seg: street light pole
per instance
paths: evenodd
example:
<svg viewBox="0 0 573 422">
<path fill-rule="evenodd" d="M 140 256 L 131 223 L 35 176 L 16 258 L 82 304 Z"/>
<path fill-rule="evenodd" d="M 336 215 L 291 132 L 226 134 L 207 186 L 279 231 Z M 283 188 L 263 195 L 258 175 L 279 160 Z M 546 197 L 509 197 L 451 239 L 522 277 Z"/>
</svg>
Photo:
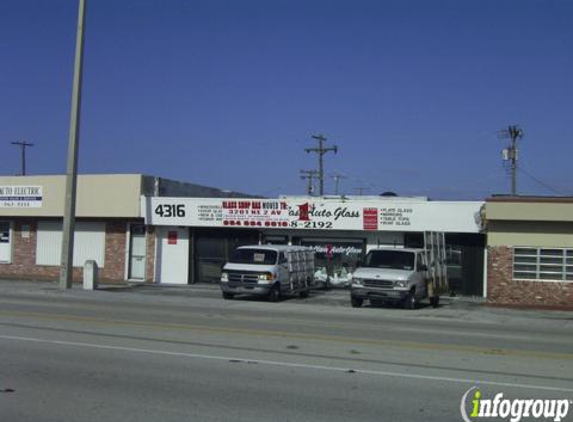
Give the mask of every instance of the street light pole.
<svg viewBox="0 0 573 422">
<path fill-rule="evenodd" d="M 84 42 L 85 10 L 86 0 L 79 0 L 78 18 L 76 44 L 73 85 L 68 148 L 66 184 L 63 225 L 61 265 L 59 288 L 62 290 L 71 288 L 73 277 L 73 260 L 75 215 L 77 180 L 77 158 L 79 143 L 82 74 Z"/>
</svg>

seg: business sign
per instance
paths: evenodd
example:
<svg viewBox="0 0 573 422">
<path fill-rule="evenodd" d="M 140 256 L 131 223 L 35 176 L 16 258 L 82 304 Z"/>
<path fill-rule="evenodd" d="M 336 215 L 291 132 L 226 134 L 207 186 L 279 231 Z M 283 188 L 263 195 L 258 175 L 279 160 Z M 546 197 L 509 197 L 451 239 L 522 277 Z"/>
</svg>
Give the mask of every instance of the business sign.
<svg viewBox="0 0 573 422">
<path fill-rule="evenodd" d="M 41 186 L 0 186 L 0 208 L 42 208 L 42 203 L 43 195 Z"/>
<path fill-rule="evenodd" d="M 482 202 L 454 202 L 367 200 L 340 200 L 305 198 L 265 199 L 241 199 L 142 197 L 142 208 L 146 224 L 160 226 L 225 227 L 236 228 L 330 230 L 418 232 L 429 231 L 459 232 L 477 233 L 481 230 L 479 218 Z"/>
</svg>

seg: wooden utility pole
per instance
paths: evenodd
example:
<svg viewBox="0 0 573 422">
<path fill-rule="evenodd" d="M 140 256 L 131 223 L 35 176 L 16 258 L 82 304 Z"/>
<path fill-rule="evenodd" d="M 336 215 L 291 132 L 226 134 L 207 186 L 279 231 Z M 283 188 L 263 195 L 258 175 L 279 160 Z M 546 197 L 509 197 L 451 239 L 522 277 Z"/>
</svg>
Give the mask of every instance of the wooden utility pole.
<svg viewBox="0 0 573 422">
<path fill-rule="evenodd" d="M 335 195 L 339 195 L 339 185 L 340 179 L 346 179 L 348 178 L 344 175 L 337 173 L 335 173 L 330 176 L 335 180 Z"/>
<path fill-rule="evenodd" d="M 501 136 L 504 138 L 511 138 L 511 145 L 507 148 L 503 150 L 503 157 L 504 161 L 508 161 L 510 166 L 511 178 L 511 193 L 513 196 L 517 195 L 517 165 L 518 157 L 517 140 L 523 138 L 524 134 L 523 130 L 519 126 L 515 125 L 507 126 L 507 129 L 501 131 Z"/>
<path fill-rule="evenodd" d="M 306 180 L 308 180 L 307 191 L 307 195 L 311 196 L 314 190 L 314 185 L 313 181 L 317 178 L 318 172 L 315 170 L 300 170 L 301 175 L 301 179 Z"/>
<path fill-rule="evenodd" d="M 21 171 L 20 175 L 25 176 L 26 174 L 26 147 L 30 147 L 34 146 L 34 144 L 23 141 L 15 141 L 17 142 L 12 142 L 13 145 L 16 145 L 20 147 L 21 151 Z"/>
<path fill-rule="evenodd" d="M 338 148 L 335 144 L 333 147 L 327 148 L 324 147 L 324 143 L 327 139 L 324 135 L 320 134 L 318 135 L 312 135 L 312 138 L 318 140 L 318 147 L 314 148 L 308 148 L 304 150 L 308 153 L 313 152 L 318 153 L 319 161 L 319 168 L 318 172 L 319 186 L 319 192 L 320 196 L 324 196 L 324 167 L 323 156 L 328 152 L 332 151 L 337 154 Z"/>
</svg>

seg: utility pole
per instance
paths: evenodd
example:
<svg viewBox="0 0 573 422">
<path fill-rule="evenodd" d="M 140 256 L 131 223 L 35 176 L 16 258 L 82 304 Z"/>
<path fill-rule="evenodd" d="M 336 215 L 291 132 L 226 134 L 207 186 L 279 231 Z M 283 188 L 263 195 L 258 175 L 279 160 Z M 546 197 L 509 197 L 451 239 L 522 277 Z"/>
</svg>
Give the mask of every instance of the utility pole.
<svg viewBox="0 0 573 422">
<path fill-rule="evenodd" d="M 341 174 L 335 173 L 330 176 L 335 180 L 335 195 L 339 195 L 339 183 L 340 179 L 346 179 L 347 177 Z"/>
<path fill-rule="evenodd" d="M 24 176 L 26 175 L 26 147 L 30 147 L 34 146 L 34 144 L 25 142 L 26 141 L 15 141 L 17 142 L 12 142 L 13 145 L 16 145 L 20 147 L 21 151 L 21 175 Z"/>
<path fill-rule="evenodd" d="M 65 198 L 62 239 L 61 268 L 60 273 L 59 288 L 63 290 L 71 288 L 73 279 L 73 257 L 76 201 L 77 179 L 77 161 L 79 142 L 82 74 L 84 45 L 85 10 L 86 0 L 79 0 L 75 58 L 70 125 L 68 148 Z"/>
<path fill-rule="evenodd" d="M 511 125 L 505 129 L 500 132 L 501 137 L 511 139 L 511 145 L 507 148 L 502 151 L 504 161 L 508 161 L 510 166 L 511 178 L 511 193 L 513 196 L 517 195 L 516 181 L 517 173 L 517 163 L 518 157 L 517 140 L 523 138 L 524 134 L 523 130 L 519 126 L 515 125 Z"/>
<path fill-rule="evenodd" d="M 324 196 L 324 174 L 323 157 L 327 152 L 332 151 L 337 154 L 338 148 L 335 144 L 333 147 L 327 148 L 324 147 L 324 143 L 327 139 L 324 135 L 320 134 L 318 135 L 312 135 L 312 138 L 317 140 L 319 145 L 315 148 L 308 148 L 304 150 L 308 153 L 313 152 L 318 153 L 319 159 L 319 168 L 318 172 L 319 186 L 319 192 L 320 196 Z"/>
<path fill-rule="evenodd" d="M 301 175 L 301 179 L 306 180 L 308 180 L 307 191 L 307 195 L 311 196 L 314 190 L 314 185 L 313 181 L 317 178 L 318 172 L 315 170 L 300 170 Z"/>
</svg>

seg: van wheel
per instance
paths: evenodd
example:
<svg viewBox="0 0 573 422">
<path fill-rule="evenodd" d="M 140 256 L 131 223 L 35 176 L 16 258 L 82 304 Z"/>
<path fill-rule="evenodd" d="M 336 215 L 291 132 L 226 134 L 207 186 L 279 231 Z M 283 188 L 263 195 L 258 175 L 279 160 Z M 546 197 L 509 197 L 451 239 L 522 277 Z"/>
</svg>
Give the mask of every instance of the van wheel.
<svg viewBox="0 0 573 422">
<path fill-rule="evenodd" d="M 226 292 L 222 292 L 222 295 L 224 299 L 229 300 L 233 299 L 234 295 L 233 293 Z"/>
<path fill-rule="evenodd" d="M 351 297 L 351 305 L 353 308 L 357 308 L 361 307 L 363 303 L 363 299 L 354 297 Z"/>
<path fill-rule="evenodd" d="M 281 297 L 280 286 L 277 284 L 275 284 L 272 288 L 269 293 L 268 298 L 270 302 L 277 302 L 279 301 Z"/>
<path fill-rule="evenodd" d="M 404 308 L 412 310 L 417 308 L 417 299 L 414 291 L 410 291 L 406 297 L 404 301 Z"/>
<path fill-rule="evenodd" d="M 433 308 L 437 308 L 439 306 L 439 302 L 440 298 L 439 296 L 434 296 L 430 298 L 430 304 Z"/>
<path fill-rule="evenodd" d="M 301 290 L 299 294 L 300 298 L 304 298 L 303 299 L 308 297 L 309 295 L 309 291 L 307 290 Z"/>
</svg>

